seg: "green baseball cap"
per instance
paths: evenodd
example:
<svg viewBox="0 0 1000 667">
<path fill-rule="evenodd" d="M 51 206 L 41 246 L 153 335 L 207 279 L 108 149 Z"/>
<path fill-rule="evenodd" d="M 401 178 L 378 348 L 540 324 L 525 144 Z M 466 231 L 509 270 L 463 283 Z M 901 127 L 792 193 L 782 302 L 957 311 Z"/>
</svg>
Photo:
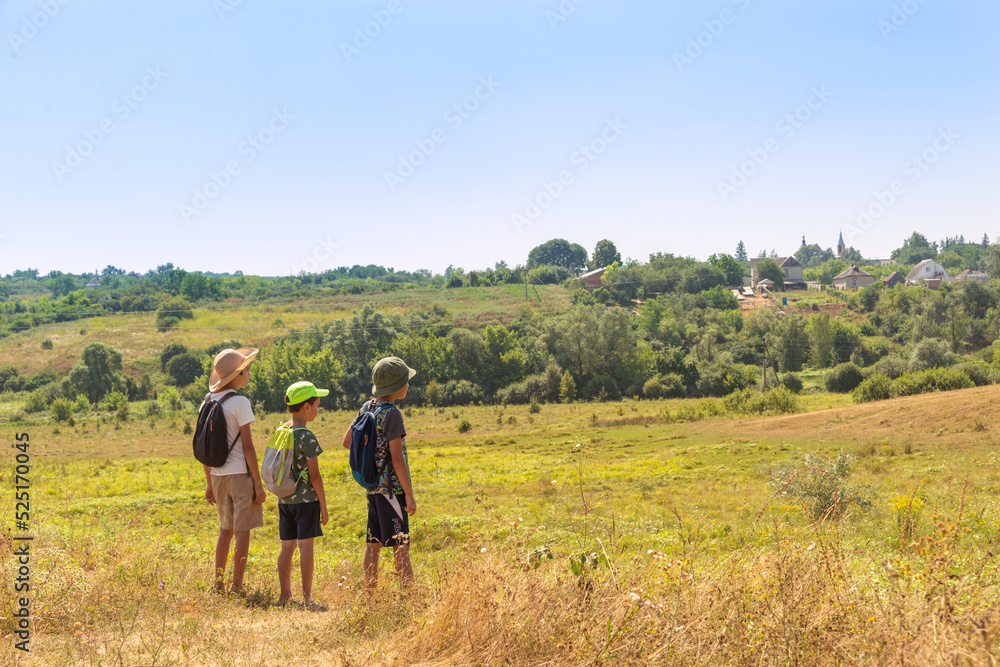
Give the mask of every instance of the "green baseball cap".
<svg viewBox="0 0 1000 667">
<path fill-rule="evenodd" d="M 392 394 L 403 388 L 416 373 L 413 369 L 409 368 L 403 360 L 397 357 L 389 357 L 378 360 L 372 371 L 372 380 L 373 384 L 372 395 L 376 398 Z"/>
<path fill-rule="evenodd" d="M 305 381 L 300 381 L 289 386 L 286 391 L 285 400 L 286 404 L 293 405 L 303 402 L 314 397 L 324 397 L 329 394 L 329 390 L 323 389 L 317 389 L 311 382 Z"/>
</svg>

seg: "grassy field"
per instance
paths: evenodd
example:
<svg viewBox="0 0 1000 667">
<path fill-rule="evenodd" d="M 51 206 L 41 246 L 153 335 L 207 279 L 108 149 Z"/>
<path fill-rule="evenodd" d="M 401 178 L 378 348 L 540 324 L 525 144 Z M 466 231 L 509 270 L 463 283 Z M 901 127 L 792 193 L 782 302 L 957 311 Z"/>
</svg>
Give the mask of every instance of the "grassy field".
<svg viewBox="0 0 1000 667">
<path fill-rule="evenodd" d="M 445 322 L 474 329 L 492 324 L 510 322 L 524 308 L 543 315 L 560 314 L 570 307 L 570 293 L 561 286 L 539 286 L 529 292 L 531 301 L 525 300 L 523 288 L 516 285 L 507 286 L 446 289 L 424 288 L 383 293 L 304 298 L 294 302 L 255 304 L 229 302 L 193 307 L 194 319 L 181 321 L 176 328 L 163 332 L 157 330 L 155 313 L 134 313 L 87 318 L 82 320 L 46 325 L 0 339 L 0 364 L 15 364 L 23 375 L 31 375 L 43 369 L 65 372 L 78 360 L 84 347 L 91 342 L 103 342 L 122 352 L 127 372 L 143 371 L 142 360 L 158 360 L 161 349 L 169 342 L 180 342 L 192 349 L 203 349 L 228 339 L 236 339 L 242 344 L 262 348 L 275 338 L 311 325 L 349 316 L 365 303 L 373 303 L 380 311 L 407 314 L 416 311 L 432 311 L 436 306 Z M 43 349 L 42 342 L 52 340 L 52 349 Z"/>
<path fill-rule="evenodd" d="M 858 405 L 823 393 L 802 397 L 803 413 L 781 417 L 678 420 L 698 412 L 697 401 L 645 401 L 529 407 L 404 408 L 418 512 L 411 522 L 416 588 L 401 594 L 389 571 L 374 599 L 360 590 L 365 498 L 349 477 L 345 451 L 336 445 L 351 415 L 324 412 L 314 429 L 326 451 L 321 458 L 331 519 L 317 545 L 316 597 L 330 606 L 326 614 L 274 608 L 278 543 L 274 498 L 265 503 L 265 527 L 253 533 L 246 599 L 211 595 L 209 582 L 217 519 L 203 499 L 203 478 L 182 432 L 190 411 L 119 423 L 93 414 L 70 426 L 40 423 L 7 427 L 32 437 L 32 653 L 15 651 L 11 616 L 0 619 L 3 664 L 270 664 L 288 659 L 307 664 L 685 664 L 993 664 L 1000 655 L 1000 577 L 997 570 L 1000 477 L 995 449 L 996 386 Z M 837 483 L 860 494 L 841 498 L 842 516 L 812 520 L 802 498 L 786 495 L 770 481 L 782 469 L 805 477 L 843 451 L 852 457 L 851 476 Z M 4 512 L 13 517 L 13 452 L 1 468 Z M 259 415 L 254 433 L 259 451 L 281 415 Z M 2 537 L 5 582 L 15 578 L 10 532 Z M 16 593 L 5 583 L 2 603 L 13 608 Z M 863 497 L 871 502 L 862 508 L 848 502 Z"/>
</svg>

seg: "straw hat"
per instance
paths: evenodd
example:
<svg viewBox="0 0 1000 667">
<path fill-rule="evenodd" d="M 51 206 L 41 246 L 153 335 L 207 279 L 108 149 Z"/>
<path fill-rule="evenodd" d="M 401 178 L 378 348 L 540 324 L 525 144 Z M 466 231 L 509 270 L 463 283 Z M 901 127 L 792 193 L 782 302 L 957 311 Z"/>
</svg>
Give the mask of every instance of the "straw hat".
<svg viewBox="0 0 1000 667">
<path fill-rule="evenodd" d="M 248 367 L 258 353 L 256 348 L 241 348 L 237 350 L 231 349 L 225 349 L 218 353 L 213 362 L 213 369 L 210 376 L 209 389 L 214 392 L 227 385 L 244 370 Z"/>
</svg>

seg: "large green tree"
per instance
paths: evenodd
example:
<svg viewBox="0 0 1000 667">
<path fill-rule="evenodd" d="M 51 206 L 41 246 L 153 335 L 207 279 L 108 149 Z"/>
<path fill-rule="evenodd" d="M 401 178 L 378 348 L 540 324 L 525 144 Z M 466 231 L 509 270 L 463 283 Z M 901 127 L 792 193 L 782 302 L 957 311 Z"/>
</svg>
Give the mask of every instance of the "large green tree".
<svg viewBox="0 0 1000 667">
<path fill-rule="evenodd" d="M 709 264 L 723 271 L 726 277 L 726 284 L 729 286 L 737 286 L 742 285 L 742 281 L 744 274 L 744 268 L 742 264 L 733 257 L 727 254 L 713 254 L 708 259 Z"/>
<path fill-rule="evenodd" d="M 604 239 L 597 242 L 590 261 L 587 267 L 592 270 L 598 269 L 609 266 L 616 262 L 621 262 L 621 255 L 613 242 L 607 239 Z"/>
<path fill-rule="evenodd" d="M 824 262 L 834 258 L 834 254 L 830 248 L 824 249 L 817 244 L 811 244 L 800 247 L 794 254 L 797 261 L 805 268 L 810 268 L 819 266 Z"/>
<path fill-rule="evenodd" d="M 529 254 L 528 259 L 529 266 L 534 267 L 545 265 L 560 266 L 578 273 L 587 266 L 587 251 L 578 244 L 572 244 L 564 239 L 553 239 L 532 249 Z"/>
<path fill-rule="evenodd" d="M 892 251 L 891 256 L 894 259 L 900 264 L 907 265 L 914 265 L 926 259 L 934 259 L 937 255 L 937 249 L 936 245 L 929 242 L 925 236 L 914 231 L 909 238 L 905 240 L 902 246 Z"/>
<path fill-rule="evenodd" d="M 76 396 L 81 393 L 86 395 L 92 404 L 97 403 L 109 392 L 115 391 L 127 393 L 126 377 L 122 374 L 122 354 L 115 349 L 100 342 L 92 342 L 84 348 L 80 361 L 72 368 L 62 384 L 64 395 L 69 396 Z"/>
<path fill-rule="evenodd" d="M 783 287 L 784 283 L 784 272 L 773 259 L 765 259 L 757 263 L 757 280 L 758 282 L 764 279 L 769 279 L 774 282 L 776 286 Z"/>
</svg>

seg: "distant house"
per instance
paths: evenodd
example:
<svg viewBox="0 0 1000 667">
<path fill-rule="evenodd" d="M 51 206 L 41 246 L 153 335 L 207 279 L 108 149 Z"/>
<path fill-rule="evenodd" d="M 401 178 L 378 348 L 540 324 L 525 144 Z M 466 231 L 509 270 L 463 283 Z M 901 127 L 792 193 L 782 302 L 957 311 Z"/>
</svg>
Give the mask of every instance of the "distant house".
<svg viewBox="0 0 1000 667">
<path fill-rule="evenodd" d="M 936 280 L 939 282 L 948 282 L 952 279 L 943 266 L 931 259 L 927 259 L 920 262 L 912 268 L 905 278 L 908 285 L 915 285 L 919 284 L 923 281 Z M 936 286 L 931 288 L 936 289 Z"/>
<path fill-rule="evenodd" d="M 890 288 L 894 287 L 899 284 L 905 284 L 905 279 L 897 271 L 893 271 L 888 277 L 882 280 L 886 287 L 886 288 Z"/>
<path fill-rule="evenodd" d="M 851 267 L 833 278 L 833 283 L 834 287 L 841 290 L 860 289 L 869 286 L 875 282 L 875 277 L 853 265 Z"/>
<path fill-rule="evenodd" d="M 85 288 L 93 288 L 95 289 L 101 287 L 101 280 L 99 276 L 92 279 L 86 283 Z"/>
<path fill-rule="evenodd" d="M 751 286 L 758 286 L 761 282 L 759 277 L 757 268 L 759 263 L 768 259 L 774 261 L 782 270 L 784 274 L 784 288 L 787 290 L 802 290 L 806 289 L 806 284 L 803 278 L 803 267 L 793 256 L 785 257 L 770 258 L 760 257 L 750 259 Z"/>
<path fill-rule="evenodd" d="M 976 270 L 965 270 L 959 274 L 953 279 L 957 282 L 963 282 L 967 280 L 978 282 L 989 282 L 989 277 L 987 273 Z"/>
<path fill-rule="evenodd" d="M 602 267 L 604 268 L 597 269 L 581 275 L 578 279 L 585 280 L 589 286 L 596 288 L 602 288 L 602 278 L 607 268 L 608 267 Z"/>
</svg>

